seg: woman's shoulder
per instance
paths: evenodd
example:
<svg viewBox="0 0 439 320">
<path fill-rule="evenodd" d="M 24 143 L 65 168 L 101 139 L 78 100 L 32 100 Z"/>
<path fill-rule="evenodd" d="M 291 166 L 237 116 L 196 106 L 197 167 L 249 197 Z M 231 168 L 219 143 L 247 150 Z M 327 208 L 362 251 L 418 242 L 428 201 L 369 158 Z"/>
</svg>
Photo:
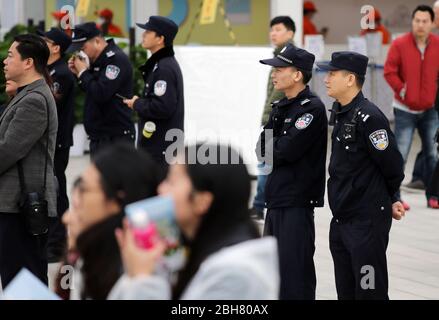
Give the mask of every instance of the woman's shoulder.
<svg viewBox="0 0 439 320">
<path fill-rule="evenodd" d="M 202 264 L 186 290 L 182 298 L 190 299 L 277 299 L 279 284 L 278 257 L 276 240 L 272 237 L 265 237 L 263 238 L 246 241 L 223 249 L 208 257 Z"/>
</svg>

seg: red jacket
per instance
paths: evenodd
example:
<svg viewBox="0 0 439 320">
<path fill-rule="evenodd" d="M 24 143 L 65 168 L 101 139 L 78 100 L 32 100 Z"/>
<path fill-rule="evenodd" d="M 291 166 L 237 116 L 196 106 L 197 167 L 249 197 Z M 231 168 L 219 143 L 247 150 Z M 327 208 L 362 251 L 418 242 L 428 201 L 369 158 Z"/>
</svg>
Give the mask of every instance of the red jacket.
<svg viewBox="0 0 439 320">
<path fill-rule="evenodd" d="M 395 97 L 398 101 L 415 111 L 428 110 L 434 106 L 438 86 L 439 68 L 439 37 L 435 35 L 430 34 L 423 58 L 420 50 L 418 49 L 414 35 L 410 32 L 394 40 L 390 47 L 384 67 L 384 76 L 386 80 L 395 93 Z M 404 99 L 400 96 L 402 88 L 406 88 Z"/>
</svg>

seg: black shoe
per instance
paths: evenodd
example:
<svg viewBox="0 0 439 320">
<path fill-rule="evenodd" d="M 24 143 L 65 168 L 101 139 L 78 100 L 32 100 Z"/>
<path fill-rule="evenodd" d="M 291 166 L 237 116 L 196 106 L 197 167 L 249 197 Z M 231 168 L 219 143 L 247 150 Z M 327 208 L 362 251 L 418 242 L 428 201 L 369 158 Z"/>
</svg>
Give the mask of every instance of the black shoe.
<svg viewBox="0 0 439 320">
<path fill-rule="evenodd" d="M 420 190 L 425 190 L 425 186 L 422 180 L 414 180 L 407 184 L 406 185 L 407 188 L 415 189 Z"/>
<path fill-rule="evenodd" d="M 250 216 L 252 219 L 259 220 L 264 220 L 264 212 L 260 210 L 253 207 L 253 208 L 250 209 Z"/>
</svg>

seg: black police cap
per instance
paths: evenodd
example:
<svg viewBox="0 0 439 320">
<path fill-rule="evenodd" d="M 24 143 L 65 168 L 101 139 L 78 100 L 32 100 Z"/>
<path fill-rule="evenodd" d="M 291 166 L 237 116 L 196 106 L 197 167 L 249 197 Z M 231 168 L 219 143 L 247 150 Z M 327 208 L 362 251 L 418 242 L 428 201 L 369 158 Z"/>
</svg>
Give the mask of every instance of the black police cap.
<svg viewBox="0 0 439 320">
<path fill-rule="evenodd" d="M 41 31 L 42 30 L 37 30 L 37 34 L 44 38 L 46 38 L 54 42 L 55 44 L 60 46 L 61 52 L 62 53 L 63 53 L 68 49 L 71 44 L 72 41 L 70 37 L 64 32 L 61 29 L 52 27 L 49 31 L 45 32 Z"/>
<path fill-rule="evenodd" d="M 166 45 L 171 45 L 179 29 L 177 24 L 171 20 L 165 17 L 159 16 L 151 16 L 145 24 L 137 23 L 135 24 L 142 29 L 154 31 L 160 35 L 164 36 Z"/>
<path fill-rule="evenodd" d="M 349 51 L 342 51 L 340 52 L 335 52 L 332 54 L 332 58 L 330 62 L 324 63 L 317 63 L 318 68 L 327 71 L 331 71 L 344 70 L 352 72 L 362 77 L 366 75 L 369 58 L 368 57 L 358 53 Z"/>
<path fill-rule="evenodd" d="M 260 60 L 260 63 L 268 65 L 275 67 L 295 67 L 307 71 L 311 72 L 313 68 L 315 57 L 313 54 L 303 49 L 298 48 L 292 45 L 288 45 L 274 58 L 270 59 Z"/>
<path fill-rule="evenodd" d="M 94 22 L 87 22 L 87 23 L 76 25 L 74 30 L 73 31 L 72 39 L 72 43 L 68 49 L 67 52 L 71 53 L 80 50 L 86 41 L 91 39 L 102 34 L 100 29 L 99 30 Z"/>
</svg>

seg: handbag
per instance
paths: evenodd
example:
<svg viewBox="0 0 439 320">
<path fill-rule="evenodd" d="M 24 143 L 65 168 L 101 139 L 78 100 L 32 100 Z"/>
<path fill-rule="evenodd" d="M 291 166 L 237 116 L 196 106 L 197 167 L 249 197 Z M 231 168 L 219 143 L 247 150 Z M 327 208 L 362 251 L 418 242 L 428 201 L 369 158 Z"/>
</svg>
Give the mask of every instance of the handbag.
<svg viewBox="0 0 439 320">
<path fill-rule="evenodd" d="M 47 133 L 44 178 L 44 183 L 41 192 L 29 192 L 24 177 L 22 160 L 19 160 L 17 164 L 20 184 L 21 192 L 20 200 L 18 206 L 25 225 L 26 229 L 31 235 L 36 236 L 47 234 L 49 226 L 48 206 L 48 202 L 45 198 L 47 175 L 47 168 L 49 148 L 49 109 L 46 99 L 47 111 L 47 122 L 46 135 Z"/>
</svg>

